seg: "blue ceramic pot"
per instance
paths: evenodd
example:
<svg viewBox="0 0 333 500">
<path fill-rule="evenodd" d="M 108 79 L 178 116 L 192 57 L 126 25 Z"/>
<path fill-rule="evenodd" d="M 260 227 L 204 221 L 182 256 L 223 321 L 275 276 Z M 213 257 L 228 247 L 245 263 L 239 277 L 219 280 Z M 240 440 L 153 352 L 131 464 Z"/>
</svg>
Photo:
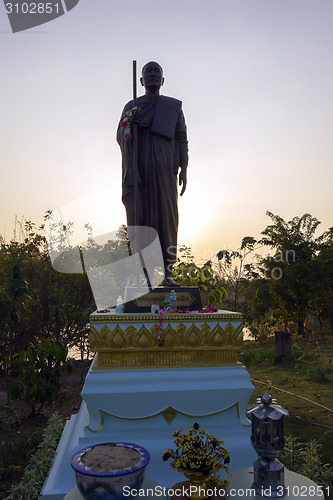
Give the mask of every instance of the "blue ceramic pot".
<svg viewBox="0 0 333 500">
<path fill-rule="evenodd" d="M 115 442 L 111 443 L 105 443 L 93 445 L 85 448 L 75 453 L 71 460 L 71 465 L 75 472 L 77 486 L 81 494 L 85 500 L 121 500 L 129 498 L 128 491 L 134 489 L 139 489 L 142 485 L 146 467 L 150 460 L 150 456 L 148 451 L 142 447 L 135 444 L 124 442 Z M 135 464 L 129 467 L 112 471 L 107 470 L 98 472 L 92 468 L 82 463 L 82 456 L 97 446 L 110 445 L 110 444 L 119 447 L 124 447 L 132 449 L 139 453 L 138 460 Z M 124 494 L 124 486 L 128 487 L 125 489 L 126 497 Z"/>
</svg>

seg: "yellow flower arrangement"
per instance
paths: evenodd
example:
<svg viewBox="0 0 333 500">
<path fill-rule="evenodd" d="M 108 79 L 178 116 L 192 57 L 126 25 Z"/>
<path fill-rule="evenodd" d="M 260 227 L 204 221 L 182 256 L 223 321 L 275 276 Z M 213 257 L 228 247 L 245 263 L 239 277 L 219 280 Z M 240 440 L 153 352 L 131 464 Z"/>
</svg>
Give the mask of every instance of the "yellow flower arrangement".
<svg viewBox="0 0 333 500">
<path fill-rule="evenodd" d="M 217 472 L 224 470 L 231 476 L 230 469 L 228 465 L 230 462 L 229 451 L 223 447 L 224 441 L 217 439 L 214 435 L 208 434 L 204 428 L 200 428 L 198 423 L 194 423 L 193 427 L 190 428 L 186 434 L 179 431 L 173 433 L 176 450 L 168 449 L 163 454 L 163 462 L 172 459 L 170 466 L 180 472 L 188 471 L 195 472 L 199 472 L 208 477 L 210 485 L 219 486 L 225 488 L 229 485 L 229 481 L 220 477 Z"/>
</svg>

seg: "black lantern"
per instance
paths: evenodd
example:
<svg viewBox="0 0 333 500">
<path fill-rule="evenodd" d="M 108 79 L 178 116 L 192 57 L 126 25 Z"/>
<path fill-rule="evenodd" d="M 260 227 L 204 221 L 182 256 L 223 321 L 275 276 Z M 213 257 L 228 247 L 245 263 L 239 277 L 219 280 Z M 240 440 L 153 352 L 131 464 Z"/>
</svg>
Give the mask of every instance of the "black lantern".
<svg viewBox="0 0 333 500">
<path fill-rule="evenodd" d="M 256 404 L 248 408 L 247 413 L 252 413 L 252 428 L 251 441 L 254 448 L 258 454 L 258 458 L 254 463 L 254 481 L 253 486 L 258 494 L 269 497 L 283 496 L 285 494 L 284 473 L 284 466 L 277 458 L 284 446 L 284 428 L 283 417 L 289 414 L 287 410 L 276 404 L 276 402 L 266 391 L 264 395 L 257 400 Z"/>
</svg>

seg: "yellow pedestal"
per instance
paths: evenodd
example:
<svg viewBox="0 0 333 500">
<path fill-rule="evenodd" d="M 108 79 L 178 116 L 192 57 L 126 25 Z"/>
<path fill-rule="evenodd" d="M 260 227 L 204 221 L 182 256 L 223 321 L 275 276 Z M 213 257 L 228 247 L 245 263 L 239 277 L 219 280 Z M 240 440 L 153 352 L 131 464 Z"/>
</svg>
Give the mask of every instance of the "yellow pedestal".
<svg viewBox="0 0 333 500">
<path fill-rule="evenodd" d="M 95 313 L 91 315 L 90 347 L 92 351 L 98 353 L 94 369 L 104 369 L 130 367 L 204 366 L 232 365 L 237 363 L 237 352 L 242 345 L 243 336 L 242 331 L 242 314 L 225 311 L 219 311 L 215 313 L 183 314 L 163 314 L 162 331 L 159 327 L 159 314 L 125 314 Z"/>
</svg>

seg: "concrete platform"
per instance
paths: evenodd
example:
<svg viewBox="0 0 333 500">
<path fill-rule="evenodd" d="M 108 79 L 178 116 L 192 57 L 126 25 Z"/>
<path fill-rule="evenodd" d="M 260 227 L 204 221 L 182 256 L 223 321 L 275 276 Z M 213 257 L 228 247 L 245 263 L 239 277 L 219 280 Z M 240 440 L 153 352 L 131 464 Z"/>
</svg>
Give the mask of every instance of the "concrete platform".
<svg viewBox="0 0 333 500">
<path fill-rule="evenodd" d="M 173 432 L 178 429 L 185 431 L 196 421 L 209 432 L 225 440 L 225 447 L 230 450 L 231 470 L 250 466 L 257 457 L 250 443 L 250 423 L 245 415 L 245 409 L 253 389 L 248 373 L 242 365 L 213 367 L 201 367 L 112 370 L 94 370 L 93 364 L 88 373 L 82 394 L 84 400 L 78 414 L 72 416 L 67 423 L 58 447 L 55 461 L 42 490 L 42 500 L 61 500 L 75 485 L 75 476 L 70 465 L 70 459 L 75 452 L 91 444 L 122 440 L 136 443 L 148 449 L 151 455 L 151 461 L 147 470 L 147 477 L 168 488 L 179 481 L 179 473 L 173 470 L 167 462 L 163 462 L 162 455 L 166 449 L 173 446 Z"/>
</svg>

